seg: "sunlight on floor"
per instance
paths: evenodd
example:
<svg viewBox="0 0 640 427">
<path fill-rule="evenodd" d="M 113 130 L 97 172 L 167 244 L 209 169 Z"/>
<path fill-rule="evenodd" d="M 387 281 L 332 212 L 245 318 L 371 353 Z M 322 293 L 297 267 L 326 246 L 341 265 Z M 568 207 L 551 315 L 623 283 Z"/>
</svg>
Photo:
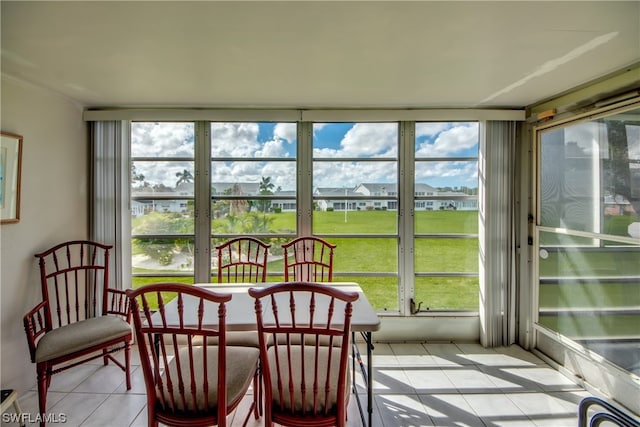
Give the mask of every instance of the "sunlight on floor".
<svg viewBox="0 0 640 427">
<path fill-rule="evenodd" d="M 374 426 L 385 427 L 410 426 L 492 427 L 522 426 L 539 427 L 575 427 L 577 423 L 577 405 L 588 393 L 569 379 L 547 365 L 534 355 L 516 346 L 493 349 L 486 349 L 477 344 L 454 343 L 376 343 L 373 355 L 374 379 Z M 147 426 L 145 387 L 137 352 L 133 351 L 132 389 L 126 392 L 123 373 L 116 366 L 104 366 L 99 363 L 82 365 L 54 376 L 48 395 L 48 409 L 50 414 L 64 414 L 65 423 L 59 425 L 88 427 L 109 426 Z M 19 400 L 24 414 L 37 414 L 37 394 L 35 384 L 32 389 L 22 393 Z M 240 427 L 249 408 L 252 394 L 248 394 L 237 410 L 229 415 L 230 425 Z M 348 426 L 362 426 L 356 402 L 352 397 L 349 404 Z M 357 388 L 366 403 L 366 391 L 358 372 Z M 262 426 L 262 421 L 251 418 L 248 426 Z"/>
</svg>

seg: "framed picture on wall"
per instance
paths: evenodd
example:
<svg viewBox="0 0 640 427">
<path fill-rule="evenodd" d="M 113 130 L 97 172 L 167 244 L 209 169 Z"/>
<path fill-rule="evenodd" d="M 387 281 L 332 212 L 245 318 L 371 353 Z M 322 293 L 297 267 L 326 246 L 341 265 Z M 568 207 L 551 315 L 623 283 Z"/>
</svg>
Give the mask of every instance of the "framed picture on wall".
<svg viewBox="0 0 640 427">
<path fill-rule="evenodd" d="M 0 223 L 14 223 L 19 221 L 20 215 L 20 195 L 21 163 L 22 145 L 23 137 L 19 135 L 5 132 L 0 132 L 1 137 L 0 150 Z"/>
</svg>

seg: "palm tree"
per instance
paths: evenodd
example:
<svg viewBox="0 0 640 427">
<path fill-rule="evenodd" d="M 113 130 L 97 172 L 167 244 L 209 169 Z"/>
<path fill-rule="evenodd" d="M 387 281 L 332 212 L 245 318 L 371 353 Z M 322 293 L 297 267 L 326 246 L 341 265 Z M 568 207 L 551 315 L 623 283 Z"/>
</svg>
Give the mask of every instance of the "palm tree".
<svg viewBox="0 0 640 427">
<path fill-rule="evenodd" d="M 271 182 L 271 177 L 262 177 L 259 187 L 260 194 L 265 195 L 270 194 L 274 194 L 270 191 L 276 186 Z"/>
<path fill-rule="evenodd" d="M 194 179 L 194 178 L 192 174 L 189 170 L 185 169 L 184 168 L 183 172 L 177 172 L 175 176 L 179 178 L 178 179 L 176 183 L 176 187 L 177 187 L 182 183 L 192 183 Z"/>
<path fill-rule="evenodd" d="M 276 186 L 271 182 L 271 177 L 262 177 L 261 181 L 259 184 L 259 191 L 260 195 L 270 195 L 274 193 L 271 190 Z M 267 200 L 259 200 L 258 202 L 259 210 L 265 213 L 269 208 L 271 203 Z"/>
</svg>

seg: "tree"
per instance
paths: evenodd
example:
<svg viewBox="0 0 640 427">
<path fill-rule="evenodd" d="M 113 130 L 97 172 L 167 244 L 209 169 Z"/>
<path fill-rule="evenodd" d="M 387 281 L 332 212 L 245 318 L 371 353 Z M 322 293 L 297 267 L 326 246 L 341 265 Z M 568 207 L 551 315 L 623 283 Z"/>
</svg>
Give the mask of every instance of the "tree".
<svg viewBox="0 0 640 427">
<path fill-rule="evenodd" d="M 271 182 L 271 177 L 262 177 L 260 182 L 259 187 L 260 194 L 272 194 L 271 190 L 276 186 Z"/>
<path fill-rule="evenodd" d="M 235 199 L 231 201 L 230 211 L 230 215 L 238 216 L 243 214 L 248 211 L 249 205 L 246 200 L 239 199 Z M 231 195 L 236 196 L 242 195 L 242 189 L 239 183 L 235 183 L 232 188 Z"/>
<path fill-rule="evenodd" d="M 607 189 L 613 196 L 620 195 L 626 199 L 633 207 L 634 211 L 640 215 L 640 198 L 636 189 L 634 188 L 632 174 L 633 169 L 631 164 L 633 156 L 629 156 L 629 146 L 632 145 L 627 134 L 626 122 L 621 120 L 611 120 L 607 122 L 607 136 L 609 153 L 608 158 L 604 160 L 605 166 L 605 185 Z"/>
<path fill-rule="evenodd" d="M 177 172 L 175 176 L 179 178 L 178 179 L 176 183 L 176 187 L 177 187 L 182 183 L 192 183 L 194 179 L 194 178 L 192 174 L 189 170 L 185 169 L 184 168 L 183 172 Z"/>
<path fill-rule="evenodd" d="M 272 189 L 276 186 L 271 182 L 271 177 L 262 177 L 259 186 L 259 195 L 273 195 Z M 257 204 L 259 211 L 263 212 L 263 213 L 267 212 L 270 207 L 271 203 L 269 200 L 258 200 Z"/>
<path fill-rule="evenodd" d="M 138 174 L 135 166 L 132 162 L 131 167 L 131 183 L 134 184 L 139 181 L 144 187 L 145 181 L 144 183 L 145 178 L 144 174 Z"/>
</svg>

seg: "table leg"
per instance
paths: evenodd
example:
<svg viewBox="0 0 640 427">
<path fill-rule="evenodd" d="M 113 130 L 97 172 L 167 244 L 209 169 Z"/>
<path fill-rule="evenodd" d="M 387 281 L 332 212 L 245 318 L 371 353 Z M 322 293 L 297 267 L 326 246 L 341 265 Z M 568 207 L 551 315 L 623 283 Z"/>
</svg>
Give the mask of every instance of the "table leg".
<svg viewBox="0 0 640 427">
<path fill-rule="evenodd" d="M 352 331 L 352 338 L 351 336 L 352 344 L 352 388 L 353 392 L 358 408 L 363 426 L 367 426 L 365 416 L 357 389 L 355 372 L 356 360 L 363 372 L 363 377 L 366 385 L 366 381 L 364 369 L 363 369 L 359 351 L 357 345 L 355 341 L 355 332 Z"/>
<path fill-rule="evenodd" d="M 367 399 L 368 421 L 368 426 L 370 427 L 372 424 L 373 408 L 373 380 L 372 357 L 373 344 L 372 341 L 372 332 L 364 332 L 367 349 Z"/>
<path fill-rule="evenodd" d="M 352 331 L 352 350 L 353 390 L 361 417 L 363 425 L 370 427 L 372 424 L 373 408 L 373 380 L 372 357 L 373 344 L 372 343 L 372 332 L 361 332 L 361 334 L 364 338 L 367 350 L 367 366 L 366 370 L 355 340 L 355 333 Z M 355 367 L 356 359 L 359 364 L 364 382 L 367 389 L 367 415 L 366 420 L 357 390 L 355 382 Z"/>
</svg>

